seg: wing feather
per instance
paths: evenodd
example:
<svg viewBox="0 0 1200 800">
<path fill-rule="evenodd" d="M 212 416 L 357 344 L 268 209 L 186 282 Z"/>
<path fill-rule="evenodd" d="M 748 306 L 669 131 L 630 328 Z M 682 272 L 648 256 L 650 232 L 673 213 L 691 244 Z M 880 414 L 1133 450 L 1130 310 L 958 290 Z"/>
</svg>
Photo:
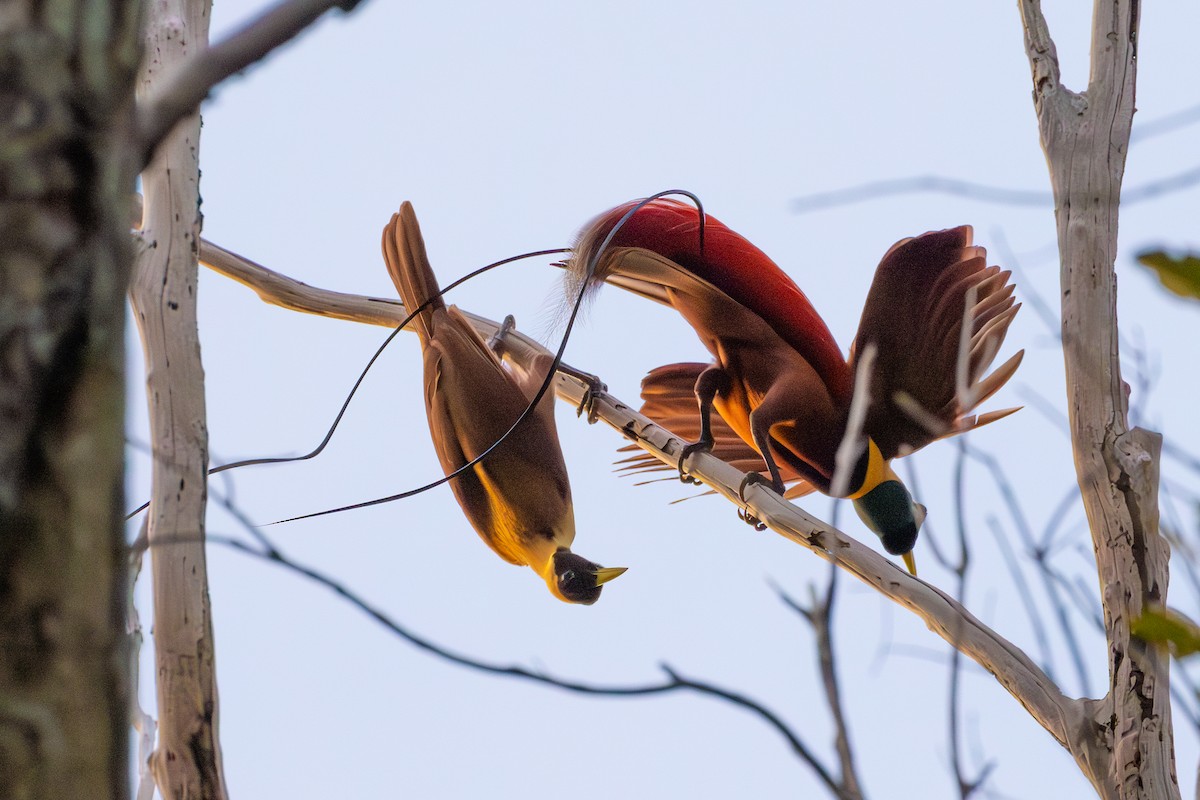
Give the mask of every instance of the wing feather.
<svg viewBox="0 0 1200 800">
<path fill-rule="evenodd" d="M 670 286 L 674 278 L 662 274 L 653 259 L 620 258 L 622 251 L 641 249 L 655 254 L 672 267 L 691 274 L 762 318 L 769 327 L 808 361 L 839 402 L 849 401 L 852 375 L 843 355 L 827 326 L 798 286 L 763 251 L 710 215 L 703 219 L 703 242 L 701 246 L 701 216 L 695 207 L 670 199 L 657 199 L 644 206 L 631 216 L 609 242 L 604 254 L 598 250 L 623 216 L 641 201 L 630 201 L 593 219 L 582 231 L 569 264 L 572 277 L 568 282 L 569 293 L 577 289 L 590 265 L 596 265 L 591 280 L 616 282 L 612 274 Z"/>
<path fill-rule="evenodd" d="M 871 403 L 864 428 L 887 459 L 914 451 L 934 440 L 1000 418 L 996 416 L 967 417 L 972 410 L 1001 387 L 1013 375 L 1022 358 L 1020 352 L 989 375 L 985 375 L 1021 305 L 1015 303 L 1009 272 L 987 264 L 985 248 L 973 245 L 971 227 L 963 226 L 905 239 L 890 248 L 878 266 L 851 354 L 862 352 L 867 343 L 875 343 L 877 355 L 870 379 Z M 965 320 L 970 320 L 965 355 L 966 377 L 972 388 L 966 397 L 959 397 L 959 349 Z M 973 291 L 975 300 L 968 311 L 967 302 Z"/>
</svg>

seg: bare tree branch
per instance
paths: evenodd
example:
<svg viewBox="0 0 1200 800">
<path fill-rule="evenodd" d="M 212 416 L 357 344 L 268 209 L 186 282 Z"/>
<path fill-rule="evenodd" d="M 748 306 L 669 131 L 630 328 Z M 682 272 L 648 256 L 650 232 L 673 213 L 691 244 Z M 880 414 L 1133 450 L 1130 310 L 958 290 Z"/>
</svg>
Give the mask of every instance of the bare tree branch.
<svg viewBox="0 0 1200 800">
<path fill-rule="evenodd" d="M 684 688 L 688 688 L 733 702 L 751 709 L 758 713 L 785 736 L 794 753 L 811 767 L 825 785 L 837 794 L 837 787 L 832 778 L 823 768 L 799 738 L 790 734 L 783 722 L 767 709 L 760 706 L 742 695 L 725 690 L 713 685 L 682 678 L 668 665 L 664 664 L 660 666 L 673 680 Z"/>
<path fill-rule="evenodd" d="M 135 146 L 143 165 L 148 163 L 154 151 L 176 124 L 195 112 L 212 89 L 223 80 L 261 60 L 273 50 L 291 40 L 332 8 L 339 7 L 348 12 L 358 4 L 359 0 L 284 0 L 248 23 L 223 41 L 211 47 L 198 50 L 169 74 L 160 87 L 138 105 Z"/>
<path fill-rule="evenodd" d="M 803 195 L 792 200 L 790 206 L 795 213 L 809 213 L 888 197 L 921 193 L 939 193 L 983 202 L 1017 206 L 1050 207 L 1053 201 L 1053 193 L 1044 191 L 1006 188 L 936 175 L 923 175 L 869 182 L 846 188 Z M 1126 190 L 1121 201 L 1128 206 L 1200 185 L 1200 164 L 1181 172 Z"/>
<path fill-rule="evenodd" d="M 687 471 L 782 535 L 842 567 L 890 599 L 917 614 L 933 631 L 948 641 L 955 641 L 953 631 L 961 629 L 958 647 L 987 670 L 1061 743 L 1068 744 L 1085 721 L 1086 704 L 1066 697 L 1021 650 L 990 629 L 945 593 L 911 576 L 878 553 L 812 517 L 764 487 L 749 486 L 744 503 L 738 497 L 744 473 L 705 453 L 696 453 L 687 458 Z M 393 326 L 404 317 L 399 303 L 327 292 L 295 282 L 243 259 L 228 259 L 211 267 L 252 287 L 268 302 L 312 313 Z M 659 459 L 674 466 L 685 443 L 627 405 L 603 392 L 592 396 L 596 416 Z M 556 387 L 559 397 L 578 407 L 589 388 L 574 378 L 560 374 Z M 539 344 L 515 332 L 509 335 L 513 359 L 525 360 L 542 351 Z M 498 326 L 492 321 L 469 315 L 483 336 L 489 336 Z"/>
<path fill-rule="evenodd" d="M 1049 206 L 1052 201 L 1052 194 L 1046 191 L 1014 189 L 992 186 L 964 180 L 934 175 L 922 175 L 873 181 L 845 188 L 808 194 L 793 199 L 790 204 L 791 210 L 797 213 L 808 213 L 894 196 L 919 193 L 937 193 L 994 203 L 1040 207 Z"/>
<path fill-rule="evenodd" d="M 1020 206 L 1050 206 L 1053 201 L 1053 192 L 1006 188 L 936 175 L 922 175 L 868 182 L 860 185 L 805 195 L 792 200 L 792 209 L 799 214 L 899 195 L 921 193 L 938 193 L 986 202 Z M 1200 183 L 1200 164 L 1198 166 L 1126 191 L 1121 201 L 1127 205 L 1190 188 Z M 1130 136 L 1131 143 L 1162 135 L 1200 121 L 1200 105 L 1194 105 L 1164 117 L 1135 125 Z M 1041 57 L 1048 61 L 1043 67 L 1055 85 L 1059 80 L 1057 56 L 1043 18 L 1036 46 L 1044 49 Z M 1012 264 L 1016 259 L 1005 259 L 1004 263 Z"/>
</svg>

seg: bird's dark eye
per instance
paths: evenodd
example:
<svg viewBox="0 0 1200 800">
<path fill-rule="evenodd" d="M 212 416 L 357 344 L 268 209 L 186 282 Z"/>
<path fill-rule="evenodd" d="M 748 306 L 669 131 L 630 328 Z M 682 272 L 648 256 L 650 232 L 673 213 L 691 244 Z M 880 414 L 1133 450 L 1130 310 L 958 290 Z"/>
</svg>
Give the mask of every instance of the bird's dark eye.
<svg viewBox="0 0 1200 800">
<path fill-rule="evenodd" d="M 556 593 L 568 602 L 586 604 L 594 603 L 601 594 L 601 586 L 596 583 L 596 571 L 600 569 L 599 566 L 561 547 L 554 555 L 553 564 Z"/>
</svg>

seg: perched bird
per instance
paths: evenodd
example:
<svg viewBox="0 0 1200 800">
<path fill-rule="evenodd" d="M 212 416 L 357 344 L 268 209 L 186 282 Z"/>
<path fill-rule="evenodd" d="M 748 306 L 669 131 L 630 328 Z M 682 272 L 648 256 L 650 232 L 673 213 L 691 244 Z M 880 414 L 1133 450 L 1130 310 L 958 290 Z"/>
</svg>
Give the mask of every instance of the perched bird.
<svg viewBox="0 0 1200 800">
<path fill-rule="evenodd" d="M 432 440 L 444 472 L 449 475 L 485 452 L 509 430 L 536 395 L 554 359 L 548 355 L 538 356 L 527 370 L 502 360 L 503 337 L 511 325 L 511 318 L 491 342 L 485 342 L 455 305 L 447 307 L 440 296 L 412 205 L 405 202 L 383 231 L 383 254 L 390 274 L 409 313 L 425 305 L 413 322 L 423 350 L 425 402 Z M 575 530 L 570 484 L 555 429 L 552 392 L 545 393 L 531 415 L 507 439 L 481 461 L 449 482 L 470 524 L 489 547 L 509 563 L 529 566 L 545 580 L 552 594 L 567 602 L 592 604 L 600 597 L 602 585 L 623 573 L 625 568 L 603 568 L 571 551 Z"/>
<path fill-rule="evenodd" d="M 890 462 L 935 440 L 996 420 L 1015 409 L 974 417 L 967 414 L 1004 384 L 1018 367 L 1023 350 L 984 378 L 1017 310 L 1007 272 L 986 265 L 986 251 L 971 244 L 971 227 L 964 226 L 901 240 L 885 254 L 876 272 L 848 361 L 801 289 L 757 247 L 712 217 L 685 203 L 657 198 L 636 211 L 600 250 L 620 219 L 641 201 L 628 202 L 599 216 L 582 229 L 568 265 L 567 291 L 593 290 L 606 281 L 675 308 L 695 330 L 716 363 L 667 365 L 652 372 L 642 384 L 648 417 L 670 421 L 669 430 L 696 441 L 684 452 L 715 447 L 718 455 L 745 468 L 765 469 L 773 488 L 796 496 L 813 490 L 853 500 L 859 515 L 891 554 L 902 555 L 912 572 L 912 552 L 924 513 L 894 472 Z M 652 468 L 637 456 L 626 465 L 633 469 Z M 715 407 L 725 425 L 714 425 L 710 413 Z"/>
</svg>

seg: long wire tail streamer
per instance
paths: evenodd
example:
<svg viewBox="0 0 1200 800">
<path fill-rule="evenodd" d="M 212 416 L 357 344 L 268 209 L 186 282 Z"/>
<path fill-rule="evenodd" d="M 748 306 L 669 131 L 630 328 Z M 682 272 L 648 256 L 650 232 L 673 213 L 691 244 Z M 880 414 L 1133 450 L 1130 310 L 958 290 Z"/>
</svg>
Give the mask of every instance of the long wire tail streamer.
<svg viewBox="0 0 1200 800">
<path fill-rule="evenodd" d="M 589 284 L 600 258 L 620 229 L 641 209 L 655 200 L 674 195 L 687 197 L 695 204 L 699 213 L 700 223 L 698 234 L 702 250 L 704 243 L 704 221 L 705 217 L 702 201 L 693 193 L 687 190 L 673 189 L 653 194 L 628 210 L 613 227 L 593 254 L 586 267 L 586 277 L 575 299 L 554 359 L 538 391 L 511 427 L 481 454 L 446 476 L 425 485 L 393 495 L 276 521 L 268 524 L 275 525 L 368 507 L 404 499 L 440 486 L 475 466 L 485 458 L 517 430 L 533 412 L 555 378 Z M 481 271 L 504 262 L 499 262 L 469 275 L 446 287 L 442 293 Z M 418 312 L 414 311 L 401 326 L 407 323 Z M 561 249 L 542 253 L 559 253 L 567 251 Z"/>
</svg>

